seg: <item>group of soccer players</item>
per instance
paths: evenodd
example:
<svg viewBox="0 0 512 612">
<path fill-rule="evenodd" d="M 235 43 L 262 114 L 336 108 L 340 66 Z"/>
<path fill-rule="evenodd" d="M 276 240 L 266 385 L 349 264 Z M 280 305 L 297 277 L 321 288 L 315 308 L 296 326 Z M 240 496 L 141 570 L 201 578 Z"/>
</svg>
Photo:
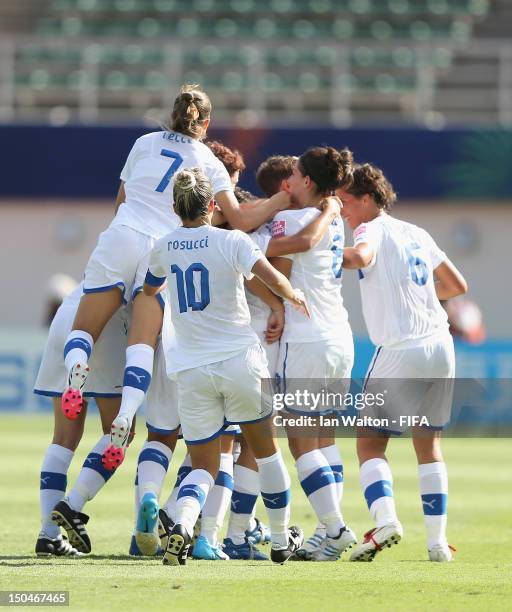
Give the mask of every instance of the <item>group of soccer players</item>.
<svg viewBox="0 0 512 612">
<path fill-rule="evenodd" d="M 314 533 L 305 542 L 300 527 L 290 526 L 290 478 L 273 431 L 272 380 L 289 391 L 299 379 L 323 386 L 327 381 L 349 381 L 354 357 L 352 335 L 341 293 L 342 268 L 359 270 L 363 310 L 370 337 L 377 348 L 368 372 L 364 390 L 377 389 L 382 379 L 452 379 L 456 363 L 445 312 L 438 302 L 467 291 L 463 277 L 425 231 L 388 215 L 396 197 L 391 185 L 378 167 L 354 162 L 351 152 L 323 146 L 310 149 L 298 157 L 271 157 L 261 165 L 256 178 L 267 198 L 259 199 L 234 187 L 244 166 L 240 155 L 219 143 L 203 144 L 213 107 L 202 88 L 184 84 L 176 98 L 168 127 L 137 139 L 122 170 L 115 217 L 101 235 L 86 267 L 83 282 L 59 309 L 52 324 L 34 392 L 54 397 L 55 431 L 41 470 L 40 500 L 42 525 L 36 544 L 37 555 L 79 555 L 92 552 L 83 509 L 119 467 L 133 434 L 137 409 L 146 401 L 147 439 L 139 455 L 136 479 L 136 521 L 129 552 L 134 555 L 163 555 L 164 564 L 183 565 L 190 553 L 197 559 L 268 559 L 255 545 L 271 541 L 270 560 L 336 561 L 349 548 L 355 546 L 351 561 L 371 561 L 380 550 L 400 541 L 403 531 L 395 510 L 391 470 L 384 455 L 391 431 L 359 430 L 357 444 L 362 488 L 375 525 L 357 546 L 356 534 L 344 523 L 342 511 L 343 469 L 334 431 L 323 430 L 318 412 L 306 437 L 292 425 L 286 430 L 301 486 L 319 521 Z M 447 562 L 453 558 L 446 536 L 448 482 L 440 445 L 440 431 L 447 420 L 433 418 L 433 427 L 413 430 L 430 560 Z M 78 478 L 67 494 L 67 471 L 82 435 L 88 396 L 97 399 L 104 433 L 87 457 Z M 169 499 L 160 505 L 159 496 L 178 438 L 183 437 L 188 453 Z M 433 386 L 413 399 L 415 414 L 428 414 L 432 405 L 449 404 L 449 394 Z M 269 528 L 255 517 L 254 509 L 260 493 L 266 508 Z M 227 536 L 222 545 L 217 538 L 231 504 Z M 343 219 L 354 232 L 354 247 L 346 247 Z M 289 406 L 286 412 L 300 416 L 304 408 Z M 399 386 L 394 396 L 405 396 Z"/>
</svg>

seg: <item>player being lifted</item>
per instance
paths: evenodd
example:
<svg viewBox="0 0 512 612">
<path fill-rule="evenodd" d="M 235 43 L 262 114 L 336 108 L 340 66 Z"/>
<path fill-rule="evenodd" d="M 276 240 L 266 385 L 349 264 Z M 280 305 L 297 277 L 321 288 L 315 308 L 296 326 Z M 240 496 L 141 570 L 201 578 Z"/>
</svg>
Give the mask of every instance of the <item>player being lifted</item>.
<svg viewBox="0 0 512 612">
<path fill-rule="evenodd" d="M 333 384 L 349 384 L 354 354 L 352 334 L 341 294 L 342 263 L 344 240 L 343 222 L 338 214 L 318 244 L 306 252 L 271 260 L 278 269 L 291 279 L 292 284 L 304 291 L 312 318 L 306 319 L 287 307 L 285 328 L 281 342 L 278 369 L 283 393 L 290 393 L 306 384 L 308 391 L 320 390 Z M 355 534 L 345 525 L 340 508 L 343 486 L 343 472 L 341 456 L 335 442 L 333 430 L 327 432 L 317 423 L 309 429 L 307 435 L 291 426 L 287 430 L 290 450 L 295 460 L 298 476 L 304 491 L 317 516 L 319 524 L 315 533 L 296 556 L 306 560 L 325 561 L 336 561 L 344 551 L 356 542 Z M 273 226 L 273 236 L 295 234 L 319 214 L 320 202 L 346 179 L 346 170 L 351 168 L 351 155 L 345 151 L 338 152 L 331 147 L 313 147 L 299 157 L 287 182 L 292 203 L 298 209 L 283 211 L 275 216 Z M 289 406 L 288 412 L 313 418 L 319 415 L 307 407 Z M 324 407 L 330 411 L 334 406 Z"/>
<path fill-rule="evenodd" d="M 452 394 L 450 385 L 442 384 L 455 375 L 455 362 L 453 342 L 448 330 L 447 316 L 439 301 L 465 293 L 468 288 L 463 277 L 426 231 L 412 224 L 393 218 L 388 214 L 396 198 L 393 188 L 380 169 L 368 164 L 354 166 L 351 182 L 341 186 L 336 192 L 343 202 L 342 215 L 354 232 L 354 246 L 344 250 L 344 267 L 359 269 L 360 286 L 364 316 L 371 340 L 377 348 L 366 377 L 366 391 L 383 387 L 379 379 L 394 379 L 388 385 L 396 404 L 407 404 L 404 408 L 415 415 L 432 415 L 431 429 L 413 428 L 413 442 L 417 457 L 420 489 L 427 534 L 430 561 L 451 561 L 452 555 L 446 537 L 448 483 L 447 472 L 441 451 L 440 430 L 449 418 Z M 372 432 L 367 429 L 360 429 L 357 441 L 361 483 L 368 506 L 376 527 L 369 531 L 351 556 L 351 561 L 371 561 L 381 549 L 400 540 L 403 534 L 394 503 L 391 470 L 385 455 L 390 431 Z M 423 388 L 410 379 L 431 379 Z M 412 395 L 410 391 L 411 384 L 415 384 Z"/>
<path fill-rule="evenodd" d="M 262 393 L 261 380 L 269 377 L 264 351 L 250 325 L 249 314 L 243 287 L 243 276 L 250 278 L 254 274 L 279 295 L 307 313 L 305 304 L 292 288 L 286 278 L 275 270 L 249 238 L 239 231 L 214 228 L 210 225 L 215 206 L 211 184 L 198 167 L 177 173 L 174 185 L 174 208 L 184 225 L 158 241 L 152 253 L 143 292 L 154 296 L 169 275 L 168 292 L 175 337 L 166 354 L 168 374 L 176 376 L 178 391 L 178 407 L 183 435 L 191 456 L 192 470 L 181 483 L 176 506 L 176 522 L 169 536 L 163 563 L 174 565 L 185 564 L 194 525 L 218 471 L 220 451 L 219 435 L 227 423 L 238 423 L 253 451 L 258 465 L 261 489 L 272 533 L 271 560 L 283 564 L 302 543 L 302 534 L 299 528 L 288 528 L 290 501 L 290 480 L 275 438 L 271 420 L 272 409 L 269 397 Z"/>
</svg>

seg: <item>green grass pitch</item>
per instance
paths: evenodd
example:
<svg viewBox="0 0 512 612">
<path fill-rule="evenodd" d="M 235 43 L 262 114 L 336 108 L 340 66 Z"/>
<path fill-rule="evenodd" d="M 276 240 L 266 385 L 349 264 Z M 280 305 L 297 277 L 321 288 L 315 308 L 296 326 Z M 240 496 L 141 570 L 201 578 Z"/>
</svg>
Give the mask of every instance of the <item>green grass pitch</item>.
<svg viewBox="0 0 512 612">
<path fill-rule="evenodd" d="M 511 610 L 512 604 L 512 459 L 510 439 L 445 439 L 444 448 L 450 476 L 449 519 L 449 541 L 459 549 L 454 564 L 435 564 L 428 562 L 414 456 L 410 440 L 393 440 L 388 455 L 394 473 L 396 502 L 406 534 L 400 545 L 384 551 L 372 564 L 352 564 L 343 559 L 336 563 L 291 563 L 276 567 L 267 562 L 191 562 L 184 568 L 163 567 L 160 560 L 133 560 L 127 553 L 133 522 L 133 486 L 135 460 L 145 434 L 141 423 L 127 460 L 97 498 L 85 508 L 91 516 L 89 531 L 93 544 L 93 555 L 79 560 L 38 560 L 32 552 L 38 531 L 38 493 L 40 461 L 51 436 L 51 416 L 1 416 L 0 421 L 0 480 L 1 484 L 0 557 L 0 590 L 69 590 L 71 609 L 100 610 L 170 609 L 175 610 L 430 610 Z M 359 536 L 372 525 L 359 487 L 354 439 L 339 440 L 345 464 L 344 516 Z M 309 534 L 316 522 L 297 481 L 285 444 L 282 440 L 293 483 L 292 520 Z M 99 418 L 91 410 L 84 438 L 72 465 L 69 482 L 73 482 L 86 454 L 99 436 Z M 171 465 L 164 492 L 168 493 L 184 453 L 181 442 Z M 259 506 L 258 515 L 265 518 L 264 509 Z"/>
</svg>

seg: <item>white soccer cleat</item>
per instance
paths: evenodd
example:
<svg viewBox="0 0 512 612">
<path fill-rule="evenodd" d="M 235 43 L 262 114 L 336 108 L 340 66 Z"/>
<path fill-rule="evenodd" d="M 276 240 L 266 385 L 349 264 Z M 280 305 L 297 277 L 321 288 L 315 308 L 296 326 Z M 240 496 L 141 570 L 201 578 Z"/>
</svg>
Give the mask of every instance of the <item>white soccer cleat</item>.
<svg viewBox="0 0 512 612">
<path fill-rule="evenodd" d="M 403 529 L 400 523 L 389 524 L 379 528 L 375 528 L 365 533 L 363 541 L 354 551 L 350 557 L 350 561 L 363 562 L 371 562 L 378 552 L 382 551 L 386 547 L 390 548 L 393 544 L 397 544 L 402 539 L 403 533 Z"/>
<path fill-rule="evenodd" d="M 321 550 L 323 544 L 326 538 L 325 529 L 317 529 L 303 544 L 299 550 L 298 549 L 293 558 L 293 559 L 297 560 L 308 561 L 312 560 L 312 556 L 316 553 Z"/>
<path fill-rule="evenodd" d="M 453 556 L 452 552 L 456 552 L 456 549 L 448 544 L 437 544 L 432 547 L 428 552 L 430 561 L 435 562 L 449 562 L 453 560 Z"/>
<path fill-rule="evenodd" d="M 323 542 L 321 548 L 312 554 L 312 560 L 318 562 L 329 562 L 336 561 L 340 558 L 341 554 L 357 543 L 357 539 L 353 531 L 349 528 L 345 527 L 336 538 L 326 537 Z"/>
</svg>

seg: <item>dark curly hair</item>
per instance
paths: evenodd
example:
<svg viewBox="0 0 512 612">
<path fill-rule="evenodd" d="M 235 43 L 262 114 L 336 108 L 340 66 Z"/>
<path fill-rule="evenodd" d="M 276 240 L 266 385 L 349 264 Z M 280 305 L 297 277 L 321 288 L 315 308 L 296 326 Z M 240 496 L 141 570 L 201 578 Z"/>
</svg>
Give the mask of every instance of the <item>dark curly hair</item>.
<svg viewBox="0 0 512 612">
<path fill-rule="evenodd" d="M 372 197 L 377 207 L 388 212 L 396 201 L 397 196 L 392 185 L 386 177 L 381 169 L 368 163 L 364 164 L 355 164 L 350 183 L 342 184 L 340 187 L 350 194 L 356 197 L 361 197 L 367 194 Z"/>
<path fill-rule="evenodd" d="M 242 172 L 246 167 L 241 153 L 235 149 L 231 149 L 219 141 L 207 141 L 205 144 L 224 165 L 230 177 L 237 171 Z"/>
</svg>

